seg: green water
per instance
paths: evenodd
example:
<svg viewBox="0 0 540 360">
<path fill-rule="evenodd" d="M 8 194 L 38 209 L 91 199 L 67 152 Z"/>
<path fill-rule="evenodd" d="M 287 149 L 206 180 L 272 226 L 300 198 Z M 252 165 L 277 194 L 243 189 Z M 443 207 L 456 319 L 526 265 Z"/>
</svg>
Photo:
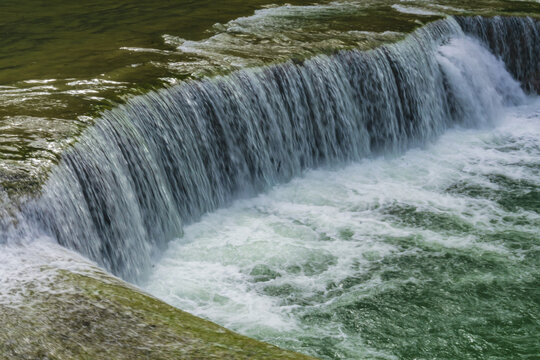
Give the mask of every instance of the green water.
<svg viewBox="0 0 540 360">
<path fill-rule="evenodd" d="M 90 4 L 60 0 L 46 1 L 22 1 L 4 0 L 0 4 L 0 183 L 11 193 L 23 194 L 38 190 L 51 165 L 56 163 L 62 151 L 103 110 L 123 101 L 129 96 L 189 79 L 196 79 L 241 68 L 256 66 L 351 48 L 369 48 L 388 41 L 395 41 L 422 24 L 448 14 L 501 14 L 534 15 L 539 13 L 539 3 L 508 1 L 482 1 L 471 4 L 465 1 L 411 2 L 354 0 L 333 2 L 300 0 L 271 2 L 267 0 L 187 1 L 94 1 Z"/>
<path fill-rule="evenodd" d="M 540 141 L 540 112 L 537 99 L 535 104 L 511 110 L 497 129 L 453 130 L 426 148 L 411 151 L 397 158 L 367 160 L 338 171 L 313 171 L 256 199 L 240 201 L 231 207 L 206 216 L 199 223 L 186 227 L 184 236 L 172 243 L 144 286 L 148 291 L 170 303 L 250 336 L 324 359 L 536 359 L 540 354 Z"/>
<path fill-rule="evenodd" d="M 290 349 L 327 359 L 479 359 L 538 358 L 540 329 L 540 191 L 540 133 L 538 106 L 516 110 L 497 130 L 455 130 L 424 150 L 415 150 L 399 158 L 367 160 L 338 171 L 314 171 L 257 198 L 236 203 L 230 208 L 217 211 L 185 229 L 187 235 L 173 242 L 144 288 L 170 303 L 242 333 Z M 1 1 L 0 7 L 0 184 L 12 194 L 22 195 L 38 191 L 49 169 L 83 129 L 92 124 L 100 112 L 136 94 L 181 82 L 236 70 L 352 48 L 368 48 L 399 39 L 417 27 L 448 14 L 477 14 L 540 15 L 540 3 L 521 1 L 404 1 L 288 1 L 289 5 L 261 0 L 207 1 L 94 1 L 90 4 L 54 0 L 48 1 Z"/>
</svg>

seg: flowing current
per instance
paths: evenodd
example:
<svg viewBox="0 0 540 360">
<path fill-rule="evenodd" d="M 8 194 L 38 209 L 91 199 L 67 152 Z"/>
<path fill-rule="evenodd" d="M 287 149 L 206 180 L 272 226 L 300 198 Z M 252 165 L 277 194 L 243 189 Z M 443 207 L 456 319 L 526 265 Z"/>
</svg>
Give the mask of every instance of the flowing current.
<svg viewBox="0 0 540 360">
<path fill-rule="evenodd" d="M 336 171 L 315 170 L 254 199 L 238 201 L 230 207 L 205 216 L 200 222 L 186 227 L 184 236 L 174 241 L 142 287 L 173 305 L 247 335 L 324 359 L 396 359 L 433 358 L 434 354 L 443 359 L 479 358 L 502 359 L 535 357 L 538 353 L 540 262 L 540 102 L 505 110 L 495 130 L 451 130 L 435 143 L 397 157 L 366 160 Z"/>
<path fill-rule="evenodd" d="M 499 356 L 535 351 L 534 334 L 538 332 L 538 269 L 540 106 L 532 94 L 539 90 L 540 26 L 536 19 L 492 18 L 449 18 L 426 25 L 399 42 L 368 51 L 350 51 L 262 68 L 238 71 L 228 76 L 183 84 L 135 98 L 105 114 L 64 154 L 62 162 L 51 174 L 39 199 L 24 204 L 18 227 L 7 232 L 10 238 L 44 233 L 126 279 L 138 280 L 147 290 L 173 304 L 251 336 L 323 358 L 421 358 L 437 351 L 452 359 L 462 353 Z"/>
</svg>

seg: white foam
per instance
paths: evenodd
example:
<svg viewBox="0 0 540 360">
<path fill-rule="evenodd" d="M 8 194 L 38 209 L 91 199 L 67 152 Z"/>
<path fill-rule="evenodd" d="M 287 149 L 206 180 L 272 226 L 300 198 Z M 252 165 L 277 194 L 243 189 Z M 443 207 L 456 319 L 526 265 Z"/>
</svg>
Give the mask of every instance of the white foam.
<svg viewBox="0 0 540 360">
<path fill-rule="evenodd" d="M 422 8 L 410 6 L 405 6 L 397 4 L 390 6 L 397 11 L 402 13 L 409 14 L 419 15 L 430 16 L 439 16 L 443 15 L 442 13 Z"/>
<path fill-rule="evenodd" d="M 505 69 L 504 63 L 491 54 L 485 47 L 472 38 L 468 37 L 454 38 L 447 44 L 440 47 L 437 59 L 444 71 L 456 97 L 460 97 L 458 102 L 464 106 L 465 118 L 474 120 L 475 124 L 488 124 L 498 118 L 498 114 L 503 112 L 502 105 L 516 105 L 524 102 L 525 96 L 518 83 Z"/>
<path fill-rule="evenodd" d="M 23 303 L 28 303 L 35 299 L 34 293 L 45 293 L 54 294 L 58 292 L 70 291 L 70 285 L 64 283 L 62 287 L 53 286 L 60 270 L 88 274 L 96 269 L 96 265 L 77 254 L 62 247 L 48 238 L 43 237 L 34 239 L 26 243 L 2 245 L 0 249 L 0 305 L 16 307 Z"/>
<path fill-rule="evenodd" d="M 275 343 L 305 335 L 339 337 L 339 328 L 305 328 L 299 321 L 298 316 L 310 307 L 329 306 L 312 299 L 328 291 L 328 284 L 338 284 L 387 256 L 401 256 L 422 250 L 413 248 L 404 252 L 385 238 L 408 238 L 435 249 L 455 248 L 507 257 L 520 256 L 500 243 L 479 241 L 473 233 L 463 234 L 425 229 L 397 221 L 387 213 L 392 207 L 409 206 L 421 212 L 450 216 L 475 228 L 496 231 L 505 225 L 496 222 L 508 213 L 493 200 L 469 197 L 445 191 L 450 185 L 462 181 L 490 186 L 484 175 L 495 173 L 540 184 L 539 174 L 529 167 L 522 167 L 520 163 L 539 163 L 538 142 L 540 138 L 540 101 L 528 99 L 529 104 L 502 110 L 499 128 L 475 130 L 458 129 L 450 131 L 438 141 L 424 149 L 414 149 L 400 157 L 366 160 L 337 171 L 319 170 L 313 171 L 254 199 L 238 201 L 230 207 L 205 216 L 201 221 L 185 228 L 185 236 L 173 242 L 144 285 L 149 292 L 176 306 L 212 320 L 243 333 Z M 341 297 L 360 296 L 378 287 L 391 286 L 375 278 L 347 290 Z M 499 143 L 518 141 L 520 150 L 505 152 L 498 149 Z M 305 309 L 300 309 L 286 300 L 290 297 L 305 299 Z M 343 347 L 358 347 L 361 339 L 343 338 Z M 271 270 L 257 281 L 256 269 L 264 265 Z M 522 210 L 521 216 L 538 220 L 538 214 Z"/>
</svg>

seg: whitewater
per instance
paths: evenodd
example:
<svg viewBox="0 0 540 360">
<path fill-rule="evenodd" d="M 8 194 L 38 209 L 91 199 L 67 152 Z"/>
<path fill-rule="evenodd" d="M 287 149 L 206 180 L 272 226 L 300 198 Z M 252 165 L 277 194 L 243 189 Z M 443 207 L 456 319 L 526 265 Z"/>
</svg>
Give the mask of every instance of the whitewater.
<svg viewBox="0 0 540 360">
<path fill-rule="evenodd" d="M 491 337 L 502 336 L 523 313 L 534 330 L 538 275 L 540 214 L 538 213 L 540 176 L 540 102 L 534 98 L 529 104 L 505 109 L 494 128 L 451 130 L 435 143 L 397 157 L 366 160 L 336 171 L 315 170 L 254 199 L 239 201 L 229 208 L 204 216 L 200 222 L 186 227 L 184 236 L 172 243 L 143 286 L 146 290 L 171 304 L 250 336 L 324 358 L 398 358 L 392 350 L 409 347 L 412 354 L 427 356 L 435 347 L 443 353 L 456 355 L 449 345 L 463 336 L 478 355 L 495 352 L 498 344 L 485 341 L 490 323 L 499 319 L 501 327 Z M 425 335 L 437 328 L 438 334 Z M 501 358 L 512 354 L 503 351 Z"/>
<path fill-rule="evenodd" d="M 64 153 L 61 163 L 53 169 L 38 198 L 21 202 L 20 209 L 1 207 L 0 302 L 12 307 L 25 284 L 45 292 L 59 268 L 87 274 L 97 265 L 133 283 L 170 304 L 257 339 L 325 359 L 373 358 L 378 359 L 442 357 L 455 358 L 464 353 L 479 357 L 507 358 L 515 353 L 535 355 L 538 320 L 540 197 L 540 104 L 537 95 L 539 21 L 528 18 L 449 18 L 425 25 L 401 41 L 367 51 L 350 50 L 277 65 L 237 71 L 231 74 L 182 84 L 134 98 L 105 113 Z"/>
<path fill-rule="evenodd" d="M 183 236 L 172 242 L 143 284 L 143 288 L 169 303 L 249 336 L 321 358 L 336 359 L 368 358 L 385 359 L 428 357 L 435 352 L 450 357 L 465 353 L 502 358 L 513 356 L 508 343 L 516 338 L 509 335 L 517 324 L 523 339 L 512 346 L 517 350 L 534 349 L 539 272 L 540 180 L 540 101 L 536 96 L 527 97 L 507 72 L 503 63 L 471 37 L 454 39 L 438 49 L 437 60 L 449 77 L 449 85 L 467 110 L 467 122 L 447 132 L 438 140 L 400 155 L 379 156 L 336 169 L 312 170 L 253 199 L 237 201 L 231 206 L 206 215 L 198 223 L 185 227 Z M 499 324 L 495 331 L 489 327 Z"/>
</svg>

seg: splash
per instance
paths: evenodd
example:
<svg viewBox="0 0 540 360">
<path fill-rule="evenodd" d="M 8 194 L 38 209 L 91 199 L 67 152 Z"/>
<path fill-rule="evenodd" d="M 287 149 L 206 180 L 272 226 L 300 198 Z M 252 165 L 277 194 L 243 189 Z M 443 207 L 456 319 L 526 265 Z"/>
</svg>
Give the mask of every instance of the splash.
<svg viewBox="0 0 540 360">
<path fill-rule="evenodd" d="M 454 125 L 478 126 L 492 122 L 501 106 L 522 101 L 524 96 L 518 84 L 504 71 L 504 65 L 474 40 L 466 37 L 458 23 L 451 18 L 426 25 L 401 42 L 369 51 L 347 51 L 331 56 L 320 56 L 299 64 L 291 62 L 276 66 L 239 71 L 228 76 L 188 83 L 138 97 L 109 112 L 81 137 L 78 144 L 64 154 L 62 163 L 52 173 L 39 202 L 28 205 L 25 213 L 34 228 L 43 229 L 60 243 L 89 257 L 114 273 L 130 279 L 137 278 L 172 238 L 181 236 L 183 224 L 195 222 L 203 214 L 227 205 L 236 198 L 254 195 L 302 174 L 307 169 L 336 166 L 377 154 L 396 154 L 414 146 L 423 146 Z"/>
</svg>

